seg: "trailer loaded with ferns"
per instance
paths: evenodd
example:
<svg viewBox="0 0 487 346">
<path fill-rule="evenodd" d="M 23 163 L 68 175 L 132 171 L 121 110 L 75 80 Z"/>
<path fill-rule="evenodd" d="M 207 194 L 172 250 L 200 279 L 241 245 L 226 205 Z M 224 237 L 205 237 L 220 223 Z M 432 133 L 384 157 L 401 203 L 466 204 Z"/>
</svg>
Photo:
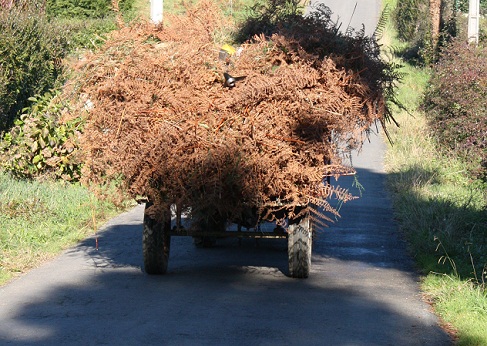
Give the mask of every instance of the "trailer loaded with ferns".
<svg viewBox="0 0 487 346">
<path fill-rule="evenodd" d="M 213 1 L 202 0 L 190 7 L 181 15 L 167 16 L 165 26 L 138 23 L 114 32 L 102 49 L 88 56 L 80 65 L 79 106 L 87 112 L 87 123 L 81 141 L 85 153 L 84 180 L 94 186 L 116 180 L 133 197 L 146 199 L 143 234 L 143 251 L 145 270 L 148 274 L 164 274 L 167 270 L 171 236 L 193 236 L 196 243 L 204 246 L 221 237 L 288 238 L 289 271 L 290 277 L 308 277 L 310 269 L 313 227 L 329 223 L 337 211 L 329 202 L 334 198 L 345 202 L 353 198 L 349 192 L 329 184 L 327 177 L 354 173 L 342 161 L 343 149 L 360 147 L 368 128 L 377 121 L 383 123 L 389 116 L 385 98 L 392 89 L 395 78 L 393 68 L 381 60 L 379 49 L 374 40 L 359 33 L 339 34 L 331 21 L 326 7 L 308 17 L 289 14 L 279 18 L 260 20 L 252 17 L 239 31 L 250 38 L 232 46 L 218 42 L 217 36 L 233 26 Z M 272 222 L 274 226 L 266 231 L 260 226 L 265 222 Z M 258 35 L 248 28 L 259 29 Z"/>
</svg>

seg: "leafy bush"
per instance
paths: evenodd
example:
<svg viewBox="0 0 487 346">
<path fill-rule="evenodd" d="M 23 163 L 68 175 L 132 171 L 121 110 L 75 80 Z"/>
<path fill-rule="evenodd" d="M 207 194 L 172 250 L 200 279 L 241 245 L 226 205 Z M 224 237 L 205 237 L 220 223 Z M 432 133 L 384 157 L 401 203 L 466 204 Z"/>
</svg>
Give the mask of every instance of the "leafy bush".
<svg viewBox="0 0 487 346">
<path fill-rule="evenodd" d="M 405 42 L 409 43 L 408 50 L 402 54 L 409 60 L 414 60 L 427 65 L 437 60 L 438 54 L 437 47 L 433 47 L 432 42 L 432 38 L 430 4 L 430 0 L 404 0 L 398 1 L 393 13 L 394 23 L 397 30 L 398 38 Z M 456 36 L 457 27 L 456 22 L 457 18 L 455 9 L 457 5 L 454 0 L 444 0 L 442 3 L 440 29 L 440 37 L 438 37 L 438 46 L 442 47 L 448 44 L 451 36 Z"/>
<path fill-rule="evenodd" d="M 61 77 L 63 70 L 62 60 L 66 55 L 68 51 L 78 48 L 92 48 L 103 41 L 103 34 L 116 28 L 115 18 L 112 8 L 112 0 L 61 0 L 33 1 L 20 0 L 14 1 L 0 2 L 0 132 L 9 129 L 18 117 L 21 111 L 28 103 L 28 98 L 36 94 L 42 94 L 54 87 Z M 122 12 L 127 13 L 131 11 L 134 0 L 121 0 L 119 6 Z M 108 20 L 111 15 L 114 20 Z"/>
<path fill-rule="evenodd" d="M 53 22 L 49 22 L 40 9 L 33 4 L 29 5 L 6 7 L 0 9 L 0 131 L 7 129 L 13 122 L 21 110 L 27 105 L 29 97 L 36 94 L 42 94 L 54 86 L 63 69 L 61 60 L 65 55 L 68 41 L 63 30 Z"/>
<path fill-rule="evenodd" d="M 459 153 L 469 161 L 472 171 L 477 175 L 487 179 L 487 58 L 487 47 L 477 47 L 466 44 L 465 40 L 455 39 L 449 47 L 443 51 L 439 63 L 435 65 L 429 88 L 425 94 L 424 107 L 430 117 L 433 130 L 437 133 L 440 142 Z"/>
<path fill-rule="evenodd" d="M 408 42 L 412 42 L 418 39 L 418 36 L 424 35 L 424 33 L 429 31 L 429 20 L 424 20 L 424 18 L 428 18 L 427 14 L 429 10 L 428 6 L 429 2 L 428 0 L 404 0 L 398 2 L 393 14 L 394 16 L 394 21 L 397 31 L 398 37 L 403 40 Z"/>
<path fill-rule="evenodd" d="M 50 176 L 70 181 L 78 181 L 81 167 L 77 139 L 83 124 L 82 118 L 76 118 L 65 123 L 60 122 L 61 113 L 65 107 L 59 101 L 58 94 L 49 92 L 44 95 L 28 98 L 33 104 L 28 108 L 24 109 L 25 113 L 21 115 L 19 119 L 15 121 L 15 126 L 6 134 L 0 144 L 0 158 L 4 169 L 13 173 L 16 177 L 25 178 L 32 178 L 44 176 Z"/>
<path fill-rule="evenodd" d="M 46 0 L 46 10 L 49 16 L 55 17 L 74 18 L 104 18 L 113 14 L 112 9 L 112 0 Z M 134 0 L 120 0 L 119 3 L 120 10 L 124 12 L 128 11 L 133 7 Z"/>
</svg>

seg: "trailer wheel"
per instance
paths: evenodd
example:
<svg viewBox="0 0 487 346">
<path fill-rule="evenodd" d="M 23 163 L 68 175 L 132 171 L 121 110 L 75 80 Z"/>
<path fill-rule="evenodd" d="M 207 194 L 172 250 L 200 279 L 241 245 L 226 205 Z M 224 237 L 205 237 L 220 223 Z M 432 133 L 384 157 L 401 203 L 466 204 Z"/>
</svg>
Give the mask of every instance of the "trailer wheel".
<svg viewBox="0 0 487 346">
<path fill-rule="evenodd" d="M 311 264 L 312 242 L 312 229 L 311 222 L 309 217 L 304 217 L 299 223 L 295 224 L 289 225 L 288 230 L 288 249 L 289 271 L 290 276 L 294 278 L 307 278 L 309 275 Z"/>
<path fill-rule="evenodd" d="M 158 221 L 147 214 L 147 210 L 153 203 L 146 203 L 143 224 L 143 238 L 142 240 L 143 250 L 144 268 L 146 273 L 152 275 L 158 275 L 165 274 L 167 270 L 170 248 L 170 233 L 171 221 L 169 212 L 165 214 L 162 221 Z"/>
</svg>

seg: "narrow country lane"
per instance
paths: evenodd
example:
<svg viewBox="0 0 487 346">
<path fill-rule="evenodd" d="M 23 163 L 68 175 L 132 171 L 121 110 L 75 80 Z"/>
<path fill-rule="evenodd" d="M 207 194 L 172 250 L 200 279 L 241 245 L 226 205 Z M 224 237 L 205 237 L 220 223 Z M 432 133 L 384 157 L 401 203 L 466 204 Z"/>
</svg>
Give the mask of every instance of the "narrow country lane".
<svg viewBox="0 0 487 346">
<path fill-rule="evenodd" d="M 333 13 L 331 18 L 340 28 L 343 33 L 350 27 L 356 30 L 361 30 L 363 26 L 366 35 L 371 36 L 374 32 L 380 15 L 382 4 L 382 0 L 310 0 L 308 11 L 312 10 L 321 4 L 324 4 L 330 8 Z"/>
<path fill-rule="evenodd" d="M 384 187 L 385 174 L 381 160 L 386 148 L 381 136 L 373 135 L 362 151 L 352 159 L 364 190 L 362 198 L 343 205 L 341 211 L 343 218 L 329 228 L 319 231 L 314 243 L 311 273 L 309 279 L 292 279 L 287 276 L 287 244 L 285 240 L 245 240 L 240 245 L 236 239 L 221 240 L 214 248 L 205 249 L 195 248 L 189 236 L 172 239 L 168 274 L 163 276 L 148 276 L 142 270 L 142 228 L 143 206 L 139 206 L 110 221 L 99 233 L 99 250 L 95 250 L 95 238 L 89 238 L 65 252 L 56 259 L 0 288 L 0 345 L 393 345 L 417 345 L 440 346 L 452 344 L 450 338 L 438 325 L 438 320 L 421 297 L 417 274 L 394 222 L 391 204 Z M 363 21 L 368 33 L 373 32 L 380 5 L 379 1 L 359 1 L 352 20 L 347 15 L 355 5 L 355 1 L 325 1 L 347 25 L 360 26 Z M 336 184 L 351 186 L 352 178 L 341 178 Z"/>
</svg>

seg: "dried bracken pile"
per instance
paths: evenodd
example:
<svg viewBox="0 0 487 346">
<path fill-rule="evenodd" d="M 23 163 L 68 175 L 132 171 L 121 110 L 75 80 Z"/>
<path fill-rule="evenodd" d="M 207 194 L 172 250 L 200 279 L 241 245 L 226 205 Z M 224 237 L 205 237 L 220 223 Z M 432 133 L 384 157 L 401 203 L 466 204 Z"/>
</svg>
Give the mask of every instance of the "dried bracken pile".
<svg viewBox="0 0 487 346">
<path fill-rule="evenodd" d="M 235 55 L 221 59 L 220 44 L 215 43 L 215 33 L 224 31 L 228 24 L 218 8 L 210 1 L 202 1 L 183 15 L 169 18 L 170 24 L 163 28 L 140 24 L 115 32 L 102 49 L 88 57 L 80 68 L 83 73 L 81 84 L 84 106 L 92 104 L 82 142 L 86 154 L 85 180 L 99 183 L 116 177 L 133 196 L 144 196 L 155 203 L 157 212 L 171 204 L 190 209 L 195 218 L 212 217 L 249 223 L 245 218 L 251 208 L 267 220 L 273 216 L 267 212 L 285 208 L 290 217 L 296 216 L 294 206 L 313 205 L 312 211 L 320 215 L 319 209 L 337 214 L 325 199 L 333 195 L 345 200 L 350 198 L 347 192 L 324 184 L 325 175 L 339 175 L 351 170 L 341 165 L 338 143 L 355 146 L 362 141 L 364 131 L 375 121 L 384 117 L 385 107 L 380 83 L 363 77 L 368 66 L 353 71 L 337 64 L 347 56 L 325 56 L 319 50 L 313 51 L 303 40 L 279 31 L 269 36 L 260 35 L 243 44 Z M 237 78 L 234 88 L 224 86 L 224 71 Z M 366 62 L 364 51 L 361 55 L 349 58 Z M 313 35 L 308 35 L 309 43 L 314 40 Z"/>
</svg>

